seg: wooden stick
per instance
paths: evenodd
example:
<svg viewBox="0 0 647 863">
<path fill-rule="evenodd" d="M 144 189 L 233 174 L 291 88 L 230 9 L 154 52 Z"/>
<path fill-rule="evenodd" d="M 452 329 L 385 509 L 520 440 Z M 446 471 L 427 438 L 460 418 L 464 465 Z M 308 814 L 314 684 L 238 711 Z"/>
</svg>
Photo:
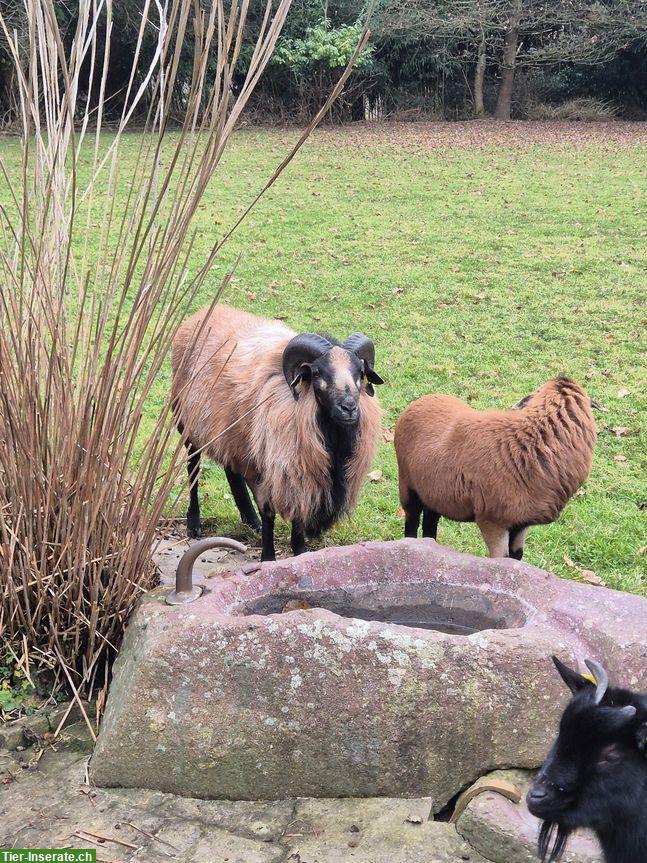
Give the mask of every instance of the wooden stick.
<svg viewBox="0 0 647 863">
<path fill-rule="evenodd" d="M 166 845 L 176 851 L 180 852 L 180 849 L 173 845 L 169 842 L 158 837 L 144 830 L 131 822 L 123 822 L 128 826 L 141 833 L 149 838 L 154 840 L 162 844 Z"/>
<path fill-rule="evenodd" d="M 126 841 L 110 837 L 81 828 L 77 828 L 75 835 L 82 833 L 103 842 L 109 842 L 133 849 L 138 850 L 141 847 Z M 83 838 L 81 835 L 79 838 Z"/>
<path fill-rule="evenodd" d="M 70 686 L 72 689 L 74 697 L 78 704 L 91 736 L 94 743 L 96 743 L 97 737 L 88 718 L 77 690 L 68 671 L 63 658 L 59 650 L 56 649 L 61 666 Z"/>
</svg>

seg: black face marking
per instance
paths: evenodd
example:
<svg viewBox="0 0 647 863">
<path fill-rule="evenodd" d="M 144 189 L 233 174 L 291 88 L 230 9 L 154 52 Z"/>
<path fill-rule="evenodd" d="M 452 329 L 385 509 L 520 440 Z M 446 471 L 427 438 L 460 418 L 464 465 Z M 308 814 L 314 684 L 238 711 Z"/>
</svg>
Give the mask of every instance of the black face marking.
<svg viewBox="0 0 647 863">
<path fill-rule="evenodd" d="M 337 346 L 333 348 L 302 369 L 304 373 L 302 379 L 310 382 L 321 410 L 330 422 L 340 425 L 356 425 L 359 419 L 359 402 L 362 385 L 362 362 L 356 355 Z"/>
<path fill-rule="evenodd" d="M 315 537 L 327 529 L 345 513 L 348 493 L 346 474 L 347 465 L 354 455 L 360 414 L 360 397 L 363 385 L 363 368 L 361 360 L 353 353 L 336 346 L 309 365 L 310 381 L 319 407 L 317 419 L 324 443 L 330 459 L 330 495 L 323 496 L 320 505 L 304 528 L 309 537 Z"/>
</svg>

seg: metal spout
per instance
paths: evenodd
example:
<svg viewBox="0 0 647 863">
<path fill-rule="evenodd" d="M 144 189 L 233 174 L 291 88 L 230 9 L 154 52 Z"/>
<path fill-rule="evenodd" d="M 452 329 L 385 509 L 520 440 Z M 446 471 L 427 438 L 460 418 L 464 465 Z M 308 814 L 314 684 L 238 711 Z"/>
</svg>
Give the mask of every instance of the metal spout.
<svg viewBox="0 0 647 863">
<path fill-rule="evenodd" d="M 191 603 L 202 595 L 203 591 L 202 587 L 193 584 L 192 580 L 194 563 L 201 554 L 210 549 L 219 547 L 231 549 L 243 553 L 247 550 L 246 546 L 235 540 L 224 537 L 209 537 L 201 540 L 191 545 L 183 555 L 179 561 L 176 573 L 176 586 L 167 596 L 165 602 L 170 605 L 178 605 Z"/>
</svg>

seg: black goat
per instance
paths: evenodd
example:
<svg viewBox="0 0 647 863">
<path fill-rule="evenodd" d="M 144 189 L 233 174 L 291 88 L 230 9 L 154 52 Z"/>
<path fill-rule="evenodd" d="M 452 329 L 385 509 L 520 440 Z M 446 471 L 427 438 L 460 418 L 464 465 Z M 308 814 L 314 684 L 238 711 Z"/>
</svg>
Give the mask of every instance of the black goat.
<svg viewBox="0 0 647 863">
<path fill-rule="evenodd" d="M 543 863 L 553 863 L 561 859 L 570 833 L 579 828 L 589 828 L 595 832 L 602 846 L 606 863 L 647 863 L 647 695 L 620 688 L 609 688 L 608 673 L 594 661 L 585 660 L 593 675 L 582 675 L 552 657 L 557 669 L 573 695 L 561 718 L 559 734 L 528 792 L 527 801 L 529 811 L 543 821 L 539 837 L 539 855 Z"/>
</svg>

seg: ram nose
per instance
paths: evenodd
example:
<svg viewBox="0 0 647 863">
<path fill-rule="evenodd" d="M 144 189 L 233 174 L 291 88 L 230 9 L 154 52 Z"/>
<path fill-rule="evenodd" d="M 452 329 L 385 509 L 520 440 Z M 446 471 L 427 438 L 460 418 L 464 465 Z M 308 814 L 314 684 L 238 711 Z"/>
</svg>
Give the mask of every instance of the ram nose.
<svg viewBox="0 0 647 863">
<path fill-rule="evenodd" d="M 339 403 L 339 409 L 342 420 L 349 423 L 355 422 L 358 417 L 358 407 L 356 401 L 350 397 L 343 400 Z"/>
</svg>

